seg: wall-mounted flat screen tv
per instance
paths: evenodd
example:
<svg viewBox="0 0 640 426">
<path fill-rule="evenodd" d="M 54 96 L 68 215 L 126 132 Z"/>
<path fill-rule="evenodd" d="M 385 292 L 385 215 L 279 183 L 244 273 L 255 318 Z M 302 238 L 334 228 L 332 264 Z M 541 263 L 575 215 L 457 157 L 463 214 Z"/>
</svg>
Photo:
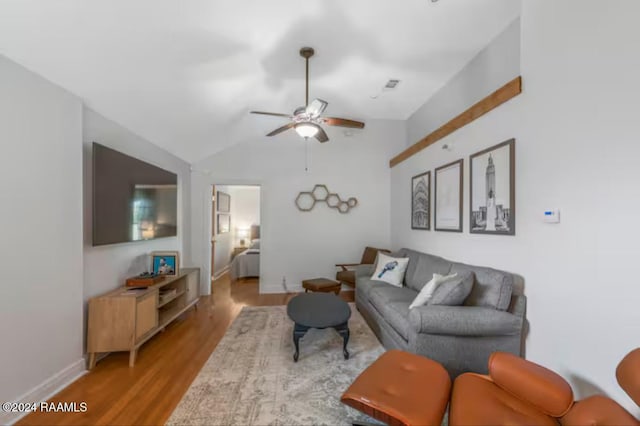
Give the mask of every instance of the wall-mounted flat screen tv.
<svg viewBox="0 0 640 426">
<path fill-rule="evenodd" d="M 96 143 L 93 143 L 93 246 L 177 236 L 177 175 L 173 173 Z"/>
</svg>

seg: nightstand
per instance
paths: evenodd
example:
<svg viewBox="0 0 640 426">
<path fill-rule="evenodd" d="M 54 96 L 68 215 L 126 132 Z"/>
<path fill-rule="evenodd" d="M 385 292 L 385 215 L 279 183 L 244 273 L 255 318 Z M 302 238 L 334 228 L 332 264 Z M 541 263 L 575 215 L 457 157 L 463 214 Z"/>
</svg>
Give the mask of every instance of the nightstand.
<svg viewBox="0 0 640 426">
<path fill-rule="evenodd" d="M 248 247 L 234 247 L 231 259 L 233 260 L 235 257 L 236 256 L 241 253 L 248 249 Z"/>
</svg>

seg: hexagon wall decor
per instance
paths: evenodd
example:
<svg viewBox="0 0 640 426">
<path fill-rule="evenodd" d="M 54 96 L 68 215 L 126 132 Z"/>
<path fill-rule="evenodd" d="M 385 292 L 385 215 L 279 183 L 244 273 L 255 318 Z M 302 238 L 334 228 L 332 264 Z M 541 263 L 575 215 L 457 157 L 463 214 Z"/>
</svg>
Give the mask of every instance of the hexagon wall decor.
<svg viewBox="0 0 640 426">
<path fill-rule="evenodd" d="M 336 193 L 331 193 L 325 184 L 316 184 L 312 190 L 300 192 L 295 199 L 295 204 L 298 209 L 303 212 L 309 212 L 314 208 L 317 203 L 323 202 L 330 208 L 338 210 L 342 214 L 349 213 L 350 210 L 358 205 L 358 201 L 355 197 L 351 197 L 346 200 L 342 200 L 340 196 Z"/>
<path fill-rule="evenodd" d="M 339 205 L 342 201 L 339 196 L 338 194 L 332 193 L 331 192 L 326 199 L 326 204 L 331 208 L 338 208 Z"/>
<path fill-rule="evenodd" d="M 297 207 L 300 211 L 307 212 L 311 211 L 316 204 L 316 200 L 311 192 L 300 192 L 296 198 L 295 203 Z"/>
<path fill-rule="evenodd" d="M 314 195 L 313 196 L 316 201 L 326 201 L 329 194 L 329 191 L 326 185 L 322 185 L 318 184 L 320 185 L 315 185 L 312 191 L 310 192 Z"/>
</svg>

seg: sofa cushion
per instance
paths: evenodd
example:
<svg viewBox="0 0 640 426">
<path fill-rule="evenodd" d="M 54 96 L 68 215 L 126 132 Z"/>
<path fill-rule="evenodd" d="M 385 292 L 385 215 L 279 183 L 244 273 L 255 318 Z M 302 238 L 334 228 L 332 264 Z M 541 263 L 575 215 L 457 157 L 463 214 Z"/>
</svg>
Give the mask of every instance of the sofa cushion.
<svg viewBox="0 0 640 426">
<path fill-rule="evenodd" d="M 462 305 L 471 292 L 474 281 L 474 274 L 470 271 L 463 271 L 455 274 L 455 278 L 447 280 L 438 285 L 428 303 L 430 305 L 435 305 L 458 306 Z"/>
<path fill-rule="evenodd" d="M 452 262 L 440 257 L 404 248 L 398 252 L 409 259 L 409 264 L 405 276 L 405 282 L 407 287 L 419 292 L 424 286 L 428 282 L 432 279 L 434 272 L 444 276 L 450 273 Z"/>
<path fill-rule="evenodd" d="M 411 328 L 409 318 L 409 303 L 405 302 L 390 302 L 382 307 L 381 312 L 387 322 L 403 339 L 408 341 L 408 335 Z"/>
<path fill-rule="evenodd" d="M 376 282 L 383 284 L 374 287 L 369 293 L 370 301 L 379 311 L 381 307 L 390 302 L 406 302 L 410 304 L 418 293 L 406 287 L 397 287 L 381 282 Z"/>
<path fill-rule="evenodd" d="M 513 289 L 513 275 L 507 272 L 497 270 L 490 268 L 468 265 L 461 263 L 453 263 L 451 269 L 451 273 L 455 272 L 460 273 L 467 271 L 473 272 L 475 278 L 472 290 L 464 303 L 465 306 L 477 306 L 488 307 L 503 311 L 507 310 L 509 306 Z"/>
<path fill-rule="evenodd" d="M 357 277 L 357 283 L 355 289 L 356 293 L 359 298 L 370 299 L 372 290 L 378 288 L 390 287 L 390 285 L 381 281 L 373 280 L 363 277 Z"/>
<path fill-rule="evenodd" d="M 377 287 L 371 290 L 369 297 L 370 302 L 382 315 L 392 328 L 406 340 L 408 340 L 408 333 L 410 328 L 409 317 L 409 306 L 415 297 L 417 293 L 407 288 L 400 288 L 389 285 L 382 287 Z"/>
</svg>

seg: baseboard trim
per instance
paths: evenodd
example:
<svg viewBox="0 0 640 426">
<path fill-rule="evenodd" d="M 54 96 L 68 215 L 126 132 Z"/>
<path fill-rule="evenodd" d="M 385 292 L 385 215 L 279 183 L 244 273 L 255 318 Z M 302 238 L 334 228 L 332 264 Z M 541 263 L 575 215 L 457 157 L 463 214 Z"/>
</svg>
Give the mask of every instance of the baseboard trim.
<svg viewBox="0 0 640 426">
<path fill-rule="evenodd" d="M 224 275 L 229 272 L 230 266 L 231 265 L 227 265 L 220 271 L 216 274 L 213 275 L 212 280 L 214 281 L 220 278 Z"/>
<path fill-rule="evenodd" d="M 20 397 L 10 402 L 25 403 L 39 403 L 47 400 L 51 397 L 88 372 L 86 369 L 86 362 L 84 358 L 80 359 L 49 378 Z M 7 425 L 12 425 L 30 413 L 12 413 L 0 412 L 0 424 Z M 83 402 L 81 401 L 65 401 L 68 402 Z"/>
</svg>

